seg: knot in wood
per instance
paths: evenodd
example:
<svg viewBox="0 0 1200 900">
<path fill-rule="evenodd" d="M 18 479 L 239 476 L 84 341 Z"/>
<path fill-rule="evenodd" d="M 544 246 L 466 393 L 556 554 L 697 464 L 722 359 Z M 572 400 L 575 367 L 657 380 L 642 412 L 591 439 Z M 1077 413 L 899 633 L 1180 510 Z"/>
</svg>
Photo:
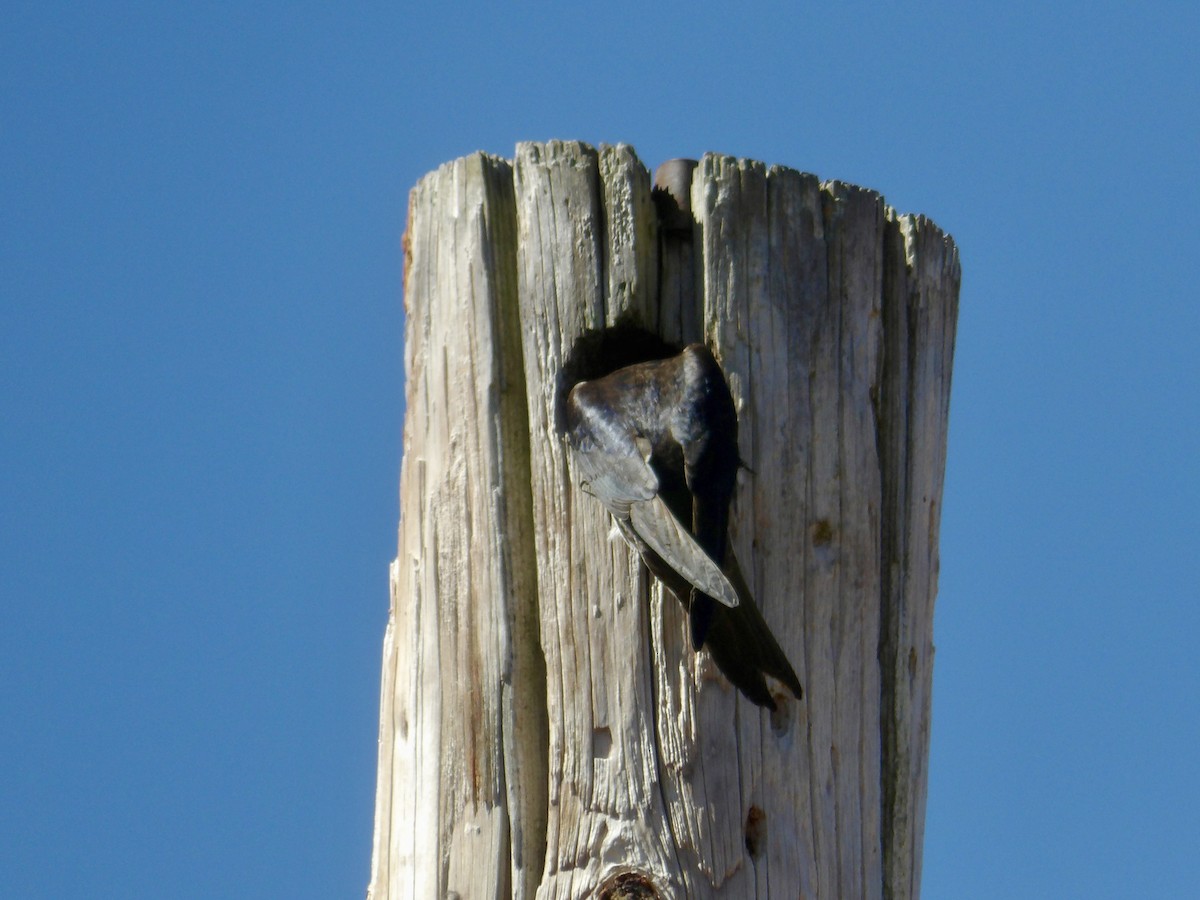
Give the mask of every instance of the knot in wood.
<svg viewBox="0 0 1200 900">
<path fill-rule="evenodd" d="M 647 874 L 639 872 L 621 872 L 606 879 L 599 887 L 596 895 L 599 900 L 663 900 L 663 896 Z"/>
</svg>

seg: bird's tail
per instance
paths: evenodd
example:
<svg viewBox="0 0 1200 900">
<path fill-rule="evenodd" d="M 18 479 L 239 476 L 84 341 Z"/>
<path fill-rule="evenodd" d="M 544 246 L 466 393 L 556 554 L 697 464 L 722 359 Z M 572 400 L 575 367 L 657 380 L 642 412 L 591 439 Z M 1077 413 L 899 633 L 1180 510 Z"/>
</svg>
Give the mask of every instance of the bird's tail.
<svg viewBox="0 0 1200 900">
<path fill-rule="evenodd" d="M 744 585 L 740 572 L 733 571 L 728 573 L 740 593 L 739 607 L 731 608 L 712 603 L 712 614 L 705 645 L 720 669 L 745 696 L 756 704 L 773 710 L 777 707 L 764 677 L 769 674 L 780 682 L 799 700 L 803 695 L 802 686 L 788 659 Z"/>
<path fill-rule="evenodd" d="M 739 597 L 739 605 L 733 608 L 723 605 L 697 591 L 651 550 L 642 554 L 647 567 L 677 597 L 688 612 L 693 648 L 706 647 L 721 671 L 738 690 L 755 704 L 774 710 L 776 705 L 765 678 L 768 674 L 778 680 L 799 700 L 803 697 L 802 685 L 784 652 L 755 604 L 733 552 L 727 552 L 724 570 Z"/>
</svg>

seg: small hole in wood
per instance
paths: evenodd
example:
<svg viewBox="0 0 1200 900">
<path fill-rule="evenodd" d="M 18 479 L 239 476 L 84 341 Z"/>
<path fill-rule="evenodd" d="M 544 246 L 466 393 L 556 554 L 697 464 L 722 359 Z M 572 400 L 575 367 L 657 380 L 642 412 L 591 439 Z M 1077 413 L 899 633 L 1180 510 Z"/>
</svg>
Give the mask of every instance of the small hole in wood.
<svg viewBox="0 0 1200 900">
<path fill-rule="evenodd" d="M 791 698 L 781 693 L 773 693 L 775 708 L 769 712 L 769 721 L 772 732 L 778 737 L 787 733 L 790 729 L 792 721 L 792 707 Z"/>
<path fill-rule="evenodd" d="M 751 806 L 750 810 L 746 816 L 746 853 L 750 854 L 750 859 L 757 859 L 767 847 L 767 814 L 756 806 Z"/>
<path fill-rule="evenodd" d="M 821 547 L 829 545 L 833 539 L 833 530 L 830 522 L 826 519 L 822 519 L 812 524 L 812 542 L 814 546 Z"/>
<path fill-rule="evenodd" d="M 606 727 L 593 729 L 593 758 L 607 758 L 610 754 L 612 746 L 612 737 L 610 728 Z"/>
<path fill-rule="evenodd" d="M 748 812 L 745 825 L 745 843 L 746 849 L 752 859 L 757 860 L 765 849 L 767 837 L 767 820 L 765 812 L 757 806 L 751 806 Z"/>
</svg>

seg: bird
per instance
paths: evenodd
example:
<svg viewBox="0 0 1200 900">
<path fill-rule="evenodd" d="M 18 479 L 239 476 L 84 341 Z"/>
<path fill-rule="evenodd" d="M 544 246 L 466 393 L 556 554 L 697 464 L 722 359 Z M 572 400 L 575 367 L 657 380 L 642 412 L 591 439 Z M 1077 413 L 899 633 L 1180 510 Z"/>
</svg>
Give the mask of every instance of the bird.
<svg viewBox="0 0 1200 900">
<path fill-rule="evenodd" d="M 728 533 L 729 513 L 741 461 L 738 450 L 736 409 L 723 373 L 711 351 L 703 343 L 694 343 L 671 355 L 663 356 L 665 347 L 657 347 L 652 358 L 619 367 L 601 376 L 572 383 L 566 394 L 563 425 L 582 487 L 606 507 L 624 540 L 638 553 L 646 568 L 676 596 L 687 612 L 692 650 L 706 648 L 727 679 L 755 704 L 773 710 L 777 705 L 764 676 L 776 677 L 798 700 L 803 696 L 801 682 L 753 600 L 731 548 Z"/>
</svg>

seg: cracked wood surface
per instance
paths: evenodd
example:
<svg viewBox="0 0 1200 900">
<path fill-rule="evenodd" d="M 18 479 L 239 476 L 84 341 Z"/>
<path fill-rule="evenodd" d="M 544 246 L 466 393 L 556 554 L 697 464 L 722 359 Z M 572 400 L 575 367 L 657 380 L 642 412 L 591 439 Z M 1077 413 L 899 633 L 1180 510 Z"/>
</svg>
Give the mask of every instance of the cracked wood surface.
<svg viewBox="0 0 1200 900">
<path fill-rule="evenodd" d="M 938 527 L 959 274 L 954 243 L 925 218 L 898 215 L 871 191 L 756 162 L 710 155 L 675 176 L 677 198 L 694 218 L 670 217 L 632 149 L 554 142 L 519 145 L 512 163 L 479 154 L 442 166 L 413 189 L 406 240 L 406 408 L 399 554 L 392 568 L 392 604 L 384 649 L 375 839 L 369 897 L 583 898 L 640 878 L 665 898 L 917 897 L 919 890 L 928 754 Z M 770 713 L 741 698 L 707 656 L 690 650 L 684 613 L 613 534 L 603 506 L 581 488 L 555 422 L 562 364 L 580 334 L 631 317 L 671 341 L 705 340 L 722 364 L 739 411 L 740 471 L 730 533 L 752 594 L 804 683 L 805 697 Z"/>
</svg>

